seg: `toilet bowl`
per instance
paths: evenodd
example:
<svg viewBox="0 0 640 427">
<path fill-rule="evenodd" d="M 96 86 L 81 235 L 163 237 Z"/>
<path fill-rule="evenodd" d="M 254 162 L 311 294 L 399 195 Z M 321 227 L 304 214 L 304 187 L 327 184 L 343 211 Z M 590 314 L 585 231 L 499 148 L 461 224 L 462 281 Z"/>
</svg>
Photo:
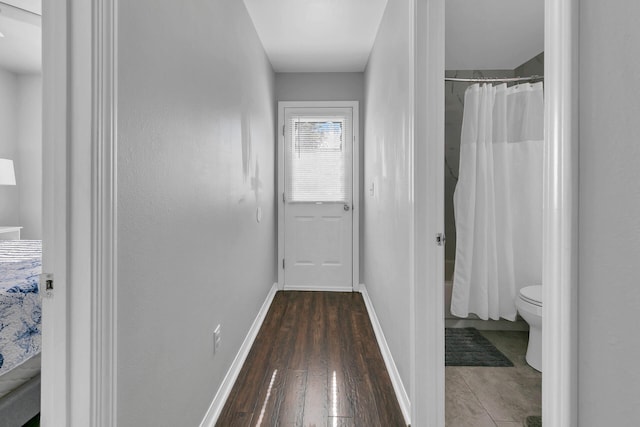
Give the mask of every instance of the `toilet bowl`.
<svg viewBox="0 0 640 427">
<path fill-rule="evenodd" d="M 521 317 L 528 323 L 530 328 L 526 359 L 527 363 L 535 369 L 541 372 L 542 368 L 542 285 L 528 286 L 521 289 L 516 304 L 517 309 Z"/>
</svg>

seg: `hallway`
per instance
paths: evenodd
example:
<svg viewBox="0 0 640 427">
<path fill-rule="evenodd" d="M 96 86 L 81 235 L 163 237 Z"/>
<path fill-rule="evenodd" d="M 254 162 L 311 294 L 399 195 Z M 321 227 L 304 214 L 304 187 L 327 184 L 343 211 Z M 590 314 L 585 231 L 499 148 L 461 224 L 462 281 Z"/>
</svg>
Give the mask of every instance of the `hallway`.
<svg viewBox="0 0 640 427">
<path fill-rule="evenodd" d="M 405 426 L 404 420 L 372 328 L 362 296 L 358 293 L 281 291 L 276 294 L 270 309 L 217 423 L 217 426 L 274 426 L 278 425 L 305 426 Z"/>
</svg>

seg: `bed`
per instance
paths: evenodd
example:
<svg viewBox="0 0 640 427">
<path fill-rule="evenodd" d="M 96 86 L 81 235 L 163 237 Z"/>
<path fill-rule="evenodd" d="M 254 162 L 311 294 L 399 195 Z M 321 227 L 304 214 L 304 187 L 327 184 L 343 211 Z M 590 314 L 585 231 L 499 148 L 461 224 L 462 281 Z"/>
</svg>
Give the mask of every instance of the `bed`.
<svg viewBox="0 0 640 427">
<path fill-rule="evenodd" d="M 0 427 L 9 426 L 20 426 L 39 412 L 41 329 L 41 298 L 38 285 L 41 268 L 41 241 L 31 240 L 0 240 Z"/>
</svg>

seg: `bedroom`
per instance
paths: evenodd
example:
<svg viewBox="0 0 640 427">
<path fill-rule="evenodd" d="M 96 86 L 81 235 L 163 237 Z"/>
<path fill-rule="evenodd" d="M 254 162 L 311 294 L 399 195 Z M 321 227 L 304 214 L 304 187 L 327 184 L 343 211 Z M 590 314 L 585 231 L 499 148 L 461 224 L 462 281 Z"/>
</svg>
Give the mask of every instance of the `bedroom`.
<svg viewBox="0 0 640 427">
<path fill-rule="evenodd" d="M 41 8 L 39 0 L 9 0 L 0 2 L 0 160 L 0 246 L 0 425 L 21 425 L 34 417 L 39 411 L 41 327 L 41 302 L 37 284 L 41 268 L 42 210 L 42 111 Z"/>
</svg>

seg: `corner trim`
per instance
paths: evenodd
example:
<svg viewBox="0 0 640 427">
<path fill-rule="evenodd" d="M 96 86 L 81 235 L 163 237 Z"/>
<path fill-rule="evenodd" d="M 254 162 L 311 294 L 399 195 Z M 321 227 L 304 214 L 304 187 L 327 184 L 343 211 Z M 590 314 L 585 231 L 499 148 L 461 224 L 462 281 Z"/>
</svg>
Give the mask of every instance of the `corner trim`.
<svg viewBox="0 0 640 427">
<path fill-rule="evenodd" d="M 365 303 L 374 332 L 388 372 L 397 398 L 401 408 L 406 424 L 411 426 L 411 403 L 407 392 L 405 388 L 393 358 L 371 300 L 364 284 L 360 284 L 359 287 Z"/>
<path fill-rule="evenodd" d="M 117 414 L 117 357 L 118 351 L 117 328 L 117 147 L 117 18 L 118 0 L 93 1 L 92 5 L 93 21 L 93 64 L 92 81 L 93 123 L 92 172 L 92 251 L 91 290 L 92 294 L 91 383 L 91 424 L 97 426 L 111 426 L 116 424 Z"/>
<path fill-rule="evenodd" d="M 544 304 L 543 308 L 542 365 L 545 380 L 542 385 L 543 424 L 547 426 L 574 427 L 578 425 L 578 328 L 578 284 L 579 134 L 579 48 L 580 2 L 576 0 L 545 0 L 545 145 L 544 152 L 542 280 Z"/>
<path fill-rule="evenodd" d="M 222 382 L 203 420 L 199 427 L 214 427 L 217 420 L 230 394 L 234 384 L 246 359 L 269 309 L 278 289 L 278 283 L 274 283 L 269 292 L 236 356 Z"/>
</svg>

